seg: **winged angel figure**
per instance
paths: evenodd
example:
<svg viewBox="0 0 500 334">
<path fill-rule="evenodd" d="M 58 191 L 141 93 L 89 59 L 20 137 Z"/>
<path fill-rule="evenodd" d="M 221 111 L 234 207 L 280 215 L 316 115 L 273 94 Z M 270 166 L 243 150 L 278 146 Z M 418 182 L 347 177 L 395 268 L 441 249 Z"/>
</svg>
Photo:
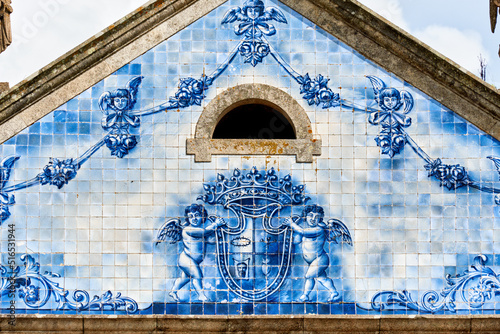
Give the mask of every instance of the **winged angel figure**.
<svg viewBox="0 0 500 334">
<path fill-rule="evenodd" d="M 185 221 L 183 222 L 179 219 L 172 219 L 166 222 L 160 229 L 157 235 L 157 244 L 164 241 L 169 240 L 173 243 L 182 241 L 183 245 L 183 250 L 179 256 L 178 261 L 178 266 L 181 270 L 181 276 L 176 279 L 169 295 L 176 301 L 179 301 L 178 291 L 191 281 L 201 301 L 207 300 L 207 298 L 203 293 L 203 289 L 202 282 L 203 276 L 200 264 L 204 260 L 206 248 L 206 243 L 216 243 L 211 238 L 217 228 L 227 224 L 222 218 L 216 218 L 214 215 L 209 217 L 206 210 L 202 205 L 193 204 L 185 209 Z M 210 223 L 207 224 L 207 219 Z"/>
<path fill-rule="evenodd" d="M 303 294 L 299 297 L 299 301 L 304 302 L 309 300 L 309 295 L 313 289 L 316 281 L 320 282 L 329 291 L 330 295 L 328 299 L 330 302 L 336 300 L 339 296 L 332 279 L 327 276 L 326 271 L 329 266 L 329 257 L 325 251 L 324 246 L 326 241 L 337 243 L 346 243 L 352 246 L 352 239 L 348 229 L 342 222 L 336 219 L 327 220 L 326 224 L 323 220 L 324 216 L 324 212 L 323 208 L 317 205 L 309 205 L 304 208 L 300 219 L 305 221 L 305 226 L 301 226 L 295 222 L 293 218 L 285 220 L 284 224 L 290 226 L 301 238 L 300 242 L 303 258 L 309 266 L 305 275 L 305 284 Z"/>
<path fill-rule="evenodd" d="M 382 148 L 382 154 L 388 154 L 391 158 L 404 147 L 407 141 L 405 133 L 402 129 L 411 126 L 411 119 L 407 114 L 412 110 L 414 103 L 412 95 L 408 92 L 404 90 L 400 91 L 394 88 L 388 88 L 384 82 L 379 78 L 374 76 L 367 76 L 372 85 L 374 93 L 374 98 L 380 109 L 372 112 L 369 117 L 369 122 L 374 125 L 382 125 L 382 130 L 376 139 L 377 145 Z M 404 112 L 398 112 L 402 108 Z"/>
<path fill-rule="evenodd" d="M 372 76 L 367 76 L 372 85 L 375 99 L 382 111 L 373 112 L 370 116 L 369 122 L 375 125 L 382 124 L 386 124 L 392 127 L 407 127 L 411 125 L 411 118 L 405 115 L 412 110 L 414 103 L 412 95 L 406 91 L 399 91 L 394 88 L 387 88 L 384 82 L 380 78 Z M 403 106 L 403 113 L 396 112 L 402 108 Z"/>
<path fill-rule="evenodd" d="M 137 101 L 138 86 L 141 84 L 143 77 L 139 76 L 131 79 L 127 84 L 125 89 L 118 89 L 112 92 L 106 92 L 101 95 L 99 99 L 99 105 L 104 115 L 101 124 L 105 130 L 112 129 L 112 132 L 119 134 L 127 133 L 130 126 L 137 127 L 140 123 L 140 118 L 137 116 L 130 116 L 128 113 L 134 106 Z"/>
<path fill-rule="evenodd" d="M 235 34 L 240 35 L 245 34 L 247 38 L 258 38 L 263 34 L 269 36 L 276 34 L 276 28 L 271 24 L 265 22 L 274 20 L 281 23 L 288 23 L 282 12 L 277 7 L 265 7 L 263 2 L 260 0 L 245 0 L 243 7 L 235 7 L 229 10 L 223 18 L 222 24 L 228 24 L 239 20 L 241 23 L 235 27 Z"/>
</svg>

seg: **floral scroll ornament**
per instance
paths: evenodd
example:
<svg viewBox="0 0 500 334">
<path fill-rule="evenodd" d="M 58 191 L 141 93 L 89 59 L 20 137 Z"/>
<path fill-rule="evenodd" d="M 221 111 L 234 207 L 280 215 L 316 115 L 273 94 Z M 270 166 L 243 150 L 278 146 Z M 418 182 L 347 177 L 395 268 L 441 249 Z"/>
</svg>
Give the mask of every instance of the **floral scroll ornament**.
<svg viewBox="0 0 500 334">
<path fill-rule="evenodd" d="M 127 84 L 126 88 L 118 89 L 112 92 L 106 92 L 101 95 L 99 99 L 99 105 L 104 115 L 101 122 L 103 129 L 111 131 L 105 140 L 107 147 L 111 150 L 111 154 L 120 158 L 128 154 L 130 150 L 136 146 L 137 142 L 137 138 L 129 133 L 129 127 L 138 127 L 140 124 L 140 117 L 129 114 L 137 101 L 138 88 L 142 81 L 143 77 L 139 76 L 131 79 Z"/>
<path fill-rule="evenodd" d="M 402 150 L 407 142 L 406 134 L 402 129 L 411 126 L 411 118 L 406 115 L 412 110 L 414 103 L 413 97 L 409 92 L 403 91 L 399 91 L 394 88 L 387 88 L 385 84 L 380 78 L 372 76 L 367 76 L 371 83 L 373 88 L 375 100 L 379 106 L 380 110 L 372 112 L 369 118 L 369 122 L 373 125 L 382 125 L 382 132 L 375 138 L 378 146 L 382 149 L 382 153 L 390 156 L 391 158 Z M 398 112 L 402 107 L 404 112 Z"/>
<path fill-rule="evenodd" d="M 58 189 L 60 189 L 70 181 L 76 177 L 77 172 L 80 168 L 79 164 L 74 162 L 73 159 L 60 160 L 56 158 L 51 158 L 48 165 L 44 167 L 43 172 L 38 175 L 39 180 L 40 184 L 44 185 L 48 184 L 57 186 Z"/>
<path fill-rule="evenodd" d="M 50 272 L 40 273 L 40 264 L 36 262 L 32 256 L 26 254 L 21 256 L 21 261 L 24 261 L 24 265 L 15 267 L 10 270 L 3 266 L 0 266 L 0 296 L 8 296 L 13 290 L 13 284 L 18 292 L 18 296 L 28 309 L 40 309 L 51 303 L 55 303 L 58 310 L 93 311 L 101 311 L 105 310 L 118 311 L 123 311 L 129 313 L 134 313 L 138 311 L 138 305 L 136 301 L 128 297 L 123 297 L 118 292 L 115 297 L 111 291 L 107 291 L 101 296 L 94 296 L 91 300 L 89 293 L 83 290 L 76 290 L 71 294 L 55 281 L 60 275 Z"/>
<path fill-rule="evenodd" d="M 188 78 L 181 78 L 180 81 L 179 90 L 176 92 L 175 97 L 170 98 L 169 103 L 172 108 L 183 108 L 188 107 L 194 105 L 201 105 L 201 101 L 205 98 L 205 92 L 212 83 L 206 76 L 202 76 L 200 79 Z"/>
<path fill-rule="evenodd" d="M 424 166 L 428 172 L 428 176 L 431 177 L 433 176 L 441 182 L 440 185 L 445 187 L 449 190 L 453 190 L 467 185 L 470 183 L 467 172 L 463 166 L 457 165 L 449 165 L 443 164 L 439 158 Z"/>
<path fill-rule="evenodd" d="M 300 94 L 303 94 L 303 98 L 307 101 L 309 105 L 319 105 L 323 102 L 323 108 L 326 109 L 331 107 L 335 107 L 340 105 L 340 96 L 338 93 L 334 93 L 328 86 L 329 79 L 325 78 L 320 73 L 315 79 L 311 79 L 307 73 L 306 75 L 299 77 L 298 80 L 301 86 Z"/>
</svg>

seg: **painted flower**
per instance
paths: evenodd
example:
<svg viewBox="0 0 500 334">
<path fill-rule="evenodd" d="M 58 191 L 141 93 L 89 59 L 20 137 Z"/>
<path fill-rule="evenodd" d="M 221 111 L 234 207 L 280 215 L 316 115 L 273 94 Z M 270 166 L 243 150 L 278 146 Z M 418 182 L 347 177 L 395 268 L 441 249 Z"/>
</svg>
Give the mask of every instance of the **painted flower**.
<svg viewBox="0 0 500 334">
<path fill-rule="evenodd" d="M 169 102 L 176 107 L 180 108 L 184 108 L 195 104 L 197 105 L 201 105 L 201 102 L 205 96 L 203 91 L 207 90 L 210 84 L 208 81 L 206 76 L 204 76 L 200 79 L 188 78 L 180 78 L 180 84 L 179 89 L 176 93 L 174 98 L 171 98 Z"/>
<path fill-rule="evenodd" d="M 311 79 L 307 73 L 305 76 L 301 76 L 297 79 L 301 87 L 300 93 L 303 94 L 303 98 L 307 101 L 309 105 L 318 105 L 323 104 L 324 109 L 340 105 L 340 98 L 339 94 L 335 93 L 328 87 L 328 83 L 329 79 L 325 78 L 320 73 L 315 79 Z"/>
<path fill-rule="evenodd" d="M 42 185 L 49 184 L 57 186 L 59 190 L 60 189 L 71 180 L 75 178 L 78 170 L 81 167 L 71 159 L 64 160 L 60 160 L 56 158 L 51 158 L 48 165 L 44 167 L 43 172 L 38 175 L 39 181 Z"/>
<path fill-rule="evenodd" d="M 486 301 L 491 299 L 493 294 L 492 295 L 492 291 L 490 288 L 483 284 L 479 283 L 478 285 L 469 290 L 469 303 L 470 301 L 472 307 L 477 308 L 482 306 Z"/>
<path fill-rule="evenodd" d="M 443 164 L 439 158 L 429 163 L 424 166 L 427 171 L 429 177 L 433 176 L 439 180 L 440 180 L 440 185 L 452 190 L 469 184 L 468 174 L 464 167 L 457 165 L 449 165 Z"/>
<path fill-rule="evenodd" d="M 255 67 L 259 63 L 270 53 L 270 49 L 268 44 L 257 41 L 245 41 L 240 45 L 239 50 L 241 56 L 245 58 L 245 63 L 251 63 Z"/>
<path fill-rule="evenodd" d="M 105 137 L 105 141 L 106 145 L 111 151 L 111 155 L 116 156 L 119 158 L 122 158 L 128 154 L 130 150 L 132 150 L 137 144 L 137 140 L 136 136 L 123 134 L 112 134 Z"/>
<path fill-rule="evenodd" d="M 404 147 L 407 141 L 405 134 L 394 132 L 384 132 L 384 131 L 378 135 L 375 139 L 378 145 L 382 150 L 382 154 L 387 154 L 392 158 L 395 154 L 399 153 Z"/>
</svg>

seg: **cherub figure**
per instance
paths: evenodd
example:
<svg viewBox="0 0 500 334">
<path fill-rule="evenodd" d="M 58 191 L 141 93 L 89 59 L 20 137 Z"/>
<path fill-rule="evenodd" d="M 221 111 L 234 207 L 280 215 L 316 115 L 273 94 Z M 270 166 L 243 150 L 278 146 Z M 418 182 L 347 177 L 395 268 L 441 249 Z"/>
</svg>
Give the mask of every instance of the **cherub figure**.
<svg viewBox="0 0 500 334">
<path fill-rule="evenodd" d="M 244 22 L 235 27 L 235 34 L 240 35 L 246 33 L 248 37 L 259 37 L 259 31 L 268 36 L 274 35 L 276 31 L 275 27 L 271 24 L 264 23 L 268 21 L 274 20 L 281 23 L 288 23 L 282 12 L 277 7 L 265 7 L 263 1 L 259 0 L 245 0 L 243 7 L 235 7 L 229 10 L 222 19 L 222 24 L 231 23 L 236 21 L 240 21 Z"/>
<path fill-rule="evenodd" d="M 380 78 L 372 76 L 367 76 L 372 85 L 375 99 L 382 111 L 373 112 L 370 116 L 369 121 L 372 124 L 377 125 L 382 123 L 392 127 L 397 126 L 407 127 L 411 125 L 411 118 L 405 115 L 412 110 L 414 103 L 412 95 L 406 91 L 399 91 L 394 88 L 387 88 L 384 82 Z M 403 106 L 404 113 L 397 113 Z"/>
<path fill-rule="evenodd" d="M 320 282 L 330 293 L 328 301 L 331 302 L 337 299 L 339 295 L 331 278 L 327 276 L 326 271 L 329 266 L 329 257 L 325 251 L 324 246 L 326 241 L 338 243 L 338 239 L 345 243 L 352 245 L 352 240 L 348 229 L 340 220 L 332 219 L 325 224 L 323 220 L 324 216 L 324 212 L 323 208 L 317 205 L 308 205 L 304 209 L 300 218 L 305 222 L 305 226 L 301 226 L 292 219 L 286 219 L 283 225 L 290 226 L 301 238 L 300 242 L 302 254 L 304 259 L 309 266 L 305 275 L 305 282 L 304 291 L 298 300 L 304 302 L 309 300 L 309 295 L 313 289 L 316 281 Z"/>
<path fill-rule="evenodd" d="M 99 105 L 104 115 L 101 122 L 102 127 L 106 130 L 111 129 L 113 133 L 118 134 L 128 133 L 129 126 L 136 127 L 140 124 L 140 118 L 137 116 L 132 116 L 128 114 L 137 101 L 137 96 L 138 88 L 141 83 L 143 78 L 142 75 L 129 80 L 125 89 L 118 89 L 112 92 L 106 92 L 101 95 L 99 99 Z"/>
<path fill-rule="evenodd" d="M 208 299 L 203 293 L 203 289 L 202 282 L 203 276 L 200 264 L 204 260 L 206 249 L 206 243 L 213 243 L 208 239 L 215 231 L 219 227 L 226 225 L 225 221 L 221 218 L 209 217 L 206 210 L 202 205 L 193 204 L 185 208 L 185 221 L 181 223 L 180 219 L 172 219 L 166 222 L 160 229 L 157 235 L 157 243 L 170 239 L 172 244 L 182 241 L 183 245 L 183 250 L 179 256 L 178 262 L 178 266 L 181 270 L 181 277 L 176 279 L 169 295 L 176 301 L 179 301 L 178 292 L 191 280 L 201 302 Z M 207 225 L 207 220 L 210 221 Z"/>
</svg>

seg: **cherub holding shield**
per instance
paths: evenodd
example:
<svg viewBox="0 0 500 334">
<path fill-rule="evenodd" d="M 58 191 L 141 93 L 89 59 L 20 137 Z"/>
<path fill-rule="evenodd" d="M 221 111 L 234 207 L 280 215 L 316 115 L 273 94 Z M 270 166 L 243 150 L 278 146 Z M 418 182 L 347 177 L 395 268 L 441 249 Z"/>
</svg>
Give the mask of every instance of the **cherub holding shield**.
<svg viewBox="0 0 500 334">
<path fill-rule="evenodd" d="M 300 236 L 301 249 L 304 260 L 309 265 L 305 275 L 305 284 L 303 294 L 299 297 L 299 301 L 304 302 L 309 301 L 309 295 L 313 289 L 316 281 L 321 283 L 330 293 L 328 301 L 331 302 L 337 299 L 339 295 L 331 278 L 327 276 L 326 271 L 329 266 L 329 258 L 324 249 L 325 241 L 338 243 L 338 239 L 345 243 L 352 245 L 352 240 L 348 229 L 341 221 L 334 219 L 324 222 L 324 212 L 323 208 L 317 205 L 308 205 L 304 209 L 300 218 L 296 217 L 306 222 L 302 227 L 294 221 L 294 218 L 285 220 L 284 225 L 289 226 Z"/>
<path fill-rule="evenodd" d="M 208 237 L 212 236 L 216 229 L 226 224 L 222 218 L 217 218 L 213 216 L 208 217 L 207 211 L 202 205 L 192 204 L 185 209 L 185 221 L 183 222 L 179 219 L 172 219 L 166 222 L 160 229 L 157 235 L 157 243 L 170 239 L 171 243 L 183 242 L 183 250 L 179 256 L 178 262 L 178 266 L 181 270 L 181 276 L 176 279 L 169 295 L 176 301 L 179 301 L 178 292 L 191 280 L 201 302 L 208 299 L 203 293 L 203 289 L 202 282 L 203 276 L 200 264 L 204 260 L 206 249 L 206 243 L 211 243 Z"/>
</svg>

